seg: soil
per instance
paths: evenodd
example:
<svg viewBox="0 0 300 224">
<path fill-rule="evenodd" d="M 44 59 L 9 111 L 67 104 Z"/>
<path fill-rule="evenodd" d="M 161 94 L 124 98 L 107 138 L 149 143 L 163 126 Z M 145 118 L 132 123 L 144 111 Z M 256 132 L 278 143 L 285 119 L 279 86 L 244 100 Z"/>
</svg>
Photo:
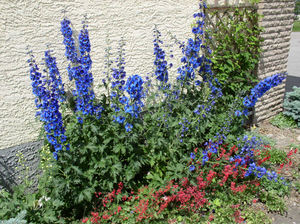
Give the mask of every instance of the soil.
<svg viewBox="0 0 300 224">
<path fill-rule="evenodd" d="M 291 151 L 292 144 L 298 146 L 298 151 L 294 157 L 293 165 L 282 173 L 283 176 L 290 181 L 300 183 L 300 128 L 294 129 L 290 128 L 280 129 L 274 126 L 268 121 L 265 121 L 259 125 L 256 130 L 261 134 L 273 139 L 276 143 L 275 147 L 279 149 L 285 150 L 287 152 Z M 286 214 L 282 215 L 274 213 L 269 213 L 268 215 L 272 220 L 272 224 L 300 224 L 300 195 L 299 188 L 292 187 L 291 189 L 290 196 L 285 198 L 286 203 L 288 208 Z"/>
</svg>

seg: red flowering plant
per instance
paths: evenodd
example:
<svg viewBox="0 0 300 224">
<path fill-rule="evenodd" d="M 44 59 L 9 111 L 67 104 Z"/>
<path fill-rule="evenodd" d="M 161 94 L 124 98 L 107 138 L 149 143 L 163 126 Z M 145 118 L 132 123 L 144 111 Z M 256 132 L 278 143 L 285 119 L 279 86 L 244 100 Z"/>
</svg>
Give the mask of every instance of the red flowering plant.
<svg viewBox="0 0 300 224">
<path fill-rule="evenodd" d="M 205 197 L 206 194 L 204 190 L 206 183 L 200 176 L 197 179 L 197 183 L 193 184 L 186 178 L 184 178 L 178 182 L 170 181 L 166 186 L 156 190 L 147 186 L 141 188 L 136 192 L 124 193 L 118 196 L 120 200 L 115 196 L 119 194 L 114 190 L 100 199 L 101 202 L 99 207 L 97 208 L 99 212 L 92 212 L 90 217 L 82 219 L 82 223 L 109 223 L 113 222 L 120 223 L 129 223 L 142 222 L 146 220 L 163 219 L 170 214 L 170 210 L 174 209 L 178 212 L 182 211 L 195 213 L 202 210 L 208 201 Z M 96 197 L 99 197 L 99 193 L 95 193 Z"/>
<path fill-rule="evenodd" d="M 283 182 L 274 172 L 264 171 L 263 166 L 267 162 L 270 157 L 270 146 L 266 145 L 261 146 L 252 138 L 245 138 L 241 141 L 247 142 L 243 145 L 239 144 L 244 151 L 250 151 L 250 154 L 243 159 L 237 157 L 242 151 L 235 145 L 231 147 L 227 145 L 220 146 L 217 153 L 207 153 L 208 159 L 205 158 L 205 164 L 203 161 L 204 155 L 200 156 L 201 160 L 196 159 L 204 150 L 200 151 L 197 147 L 191 154 L 191 159 L 188 165 L 192 174 L 177 181 L 173 180 L 163 187 L 156 189 L 146 186 L 140 189 L 136 192 L 122 192 L 123 184 L 119 183 L 119 188 L 105 195 L 95 192 L 95 196 L 100 202 L 90 216 L 82 220 L 83 223 L 131 223 L 151 221 L 168 220 L 178 220 L 178 217 L 193 215 L 197 217 L 191 221 L 192 224 L 196 220 L 207 221 L 213 223 L 242 223 L 251 217 L 244 209 L 259 201 L 265 201 L 259 197 L 264 196 L 261 191 L 269 190 L 265 188 L 266 181 L 275 182 L 282 186 Z M 297 152 L 297 150 L 293 150 L 287 154 L 287 164 L 289 164 L 292 154 Z M 247 149 L 247 144 L 253 146 L 256 144 L 256 149 Z M 212 145 L 208 143 L 207 148 Z"/>
</svg>

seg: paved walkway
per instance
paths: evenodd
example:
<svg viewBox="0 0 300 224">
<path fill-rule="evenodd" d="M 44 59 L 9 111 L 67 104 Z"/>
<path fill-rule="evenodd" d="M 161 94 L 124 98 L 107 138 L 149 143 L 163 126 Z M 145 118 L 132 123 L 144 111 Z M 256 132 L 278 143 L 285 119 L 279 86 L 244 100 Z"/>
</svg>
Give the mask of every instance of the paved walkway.
<svg viewBox="0 0 300 224">
<path fill-rule="evenodd" d="M 290 49 L 288 60 L 288 65 L 287 67 L 288 75 L 286 83 L 286 92 L 292 91 L 292 87 L 295 86 L 300 87 L 300 32 L 292 32 L 291 36 Z"/>
</svg>

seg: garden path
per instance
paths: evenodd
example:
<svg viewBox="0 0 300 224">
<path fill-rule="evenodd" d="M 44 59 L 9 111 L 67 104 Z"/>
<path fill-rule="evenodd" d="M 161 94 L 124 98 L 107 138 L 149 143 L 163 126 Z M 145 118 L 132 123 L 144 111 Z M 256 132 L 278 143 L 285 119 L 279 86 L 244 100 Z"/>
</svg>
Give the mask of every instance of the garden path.
<svg viewBox="0 0 300 224">
<path fill-rule="evenodd" d="M 292 32 L 291 37 L 290 44 L 290 48 L 287 67 L 288 75 L 286 83 L 286 92 L 287 92 L 291 91 L 293 86 L 297 86 L 300 87 L 300 67 L 299 63 L 300 59 L 300 32 Z"/>
</svg>

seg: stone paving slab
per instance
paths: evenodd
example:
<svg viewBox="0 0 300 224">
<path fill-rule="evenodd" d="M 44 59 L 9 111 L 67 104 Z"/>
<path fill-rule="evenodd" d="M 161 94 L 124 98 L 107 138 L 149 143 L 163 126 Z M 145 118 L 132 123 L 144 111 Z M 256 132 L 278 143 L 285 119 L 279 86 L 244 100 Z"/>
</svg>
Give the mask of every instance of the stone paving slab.
<svg viewBox="0 0 300 224">
<path fill-rule="evenodd" d="M 286 82 L 286 89 L 285 87 L 286 92 L 288 92 L 292 91 L 292 87 L 295 86 L 300 87 L 300 32 L 292 32 L 291 35 L 290 45 L 290 49 L 288 58 L 288 62 L 287 66 L 288 76 Z"/>
</svg>

